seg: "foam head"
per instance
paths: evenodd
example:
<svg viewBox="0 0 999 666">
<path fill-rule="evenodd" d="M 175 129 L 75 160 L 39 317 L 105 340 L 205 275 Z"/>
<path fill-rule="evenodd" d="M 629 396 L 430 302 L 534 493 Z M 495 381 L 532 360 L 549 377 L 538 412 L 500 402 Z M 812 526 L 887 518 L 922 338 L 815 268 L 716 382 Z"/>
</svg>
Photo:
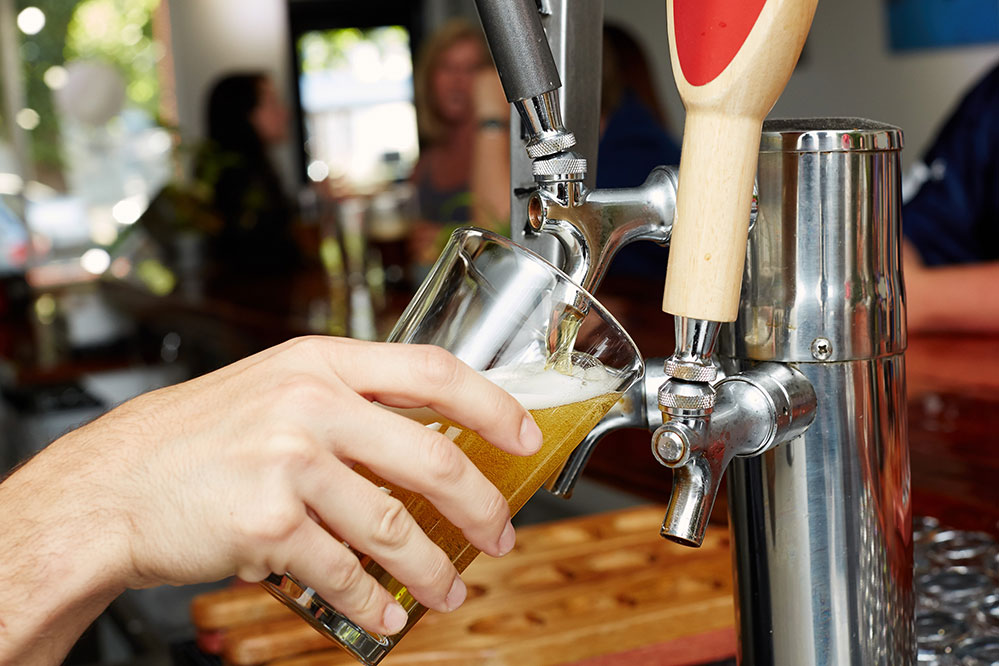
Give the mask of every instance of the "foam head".
<svg viewBox="0 0 999 666">
<path fill-rule="evenodd" d="M 484 371 L 483 375 L 515 397 L 526 409 L 535 410 L 580 402 L 619 391 L 621 379 L 610 370 L 599 364 L 584 368 L 575 364 L 571 374 L 565 374 L 553 368 L 546 368 L 544 363 L 539 361 L 534 363 L 499 367 Z"/>
</svg>

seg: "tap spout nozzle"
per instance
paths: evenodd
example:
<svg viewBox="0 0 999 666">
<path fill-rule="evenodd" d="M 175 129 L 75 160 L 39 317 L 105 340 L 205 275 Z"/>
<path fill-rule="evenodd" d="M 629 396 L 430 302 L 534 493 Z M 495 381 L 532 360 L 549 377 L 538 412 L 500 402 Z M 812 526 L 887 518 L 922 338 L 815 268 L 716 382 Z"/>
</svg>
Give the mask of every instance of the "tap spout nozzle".
<svg viewBox="0 0 999 666">
<path fill-rule="evenodd" d="M 701 545 L 724 472 L 732 456 L 724 445 L 716 443 L 712 446 L 691 451 L 689 440 L 677 447 L 677 440 L 687 440 L 687 433 L 699 439 L 691 429 L 680 423 L 672 422 L 663 426 L 656 434 L 654 452 L 660 461 L 674 468 L 673 486 L 667 512 L 660 531 L 661 536 L 685 546 L 697 547 Z M 668 451 L 680 453 L 669 462 L 683 463 L 677 466 L 666 463 L 663 454 Z"/>
<path fill-rule="evenodd" d="M 702 542 L 724 471 L 733 457 L 758 455 L 803 433 L 814 419 L 816 400 L 814 389 L 806 377 L 791 366 L 779 363 L 765 363 L 739 374 L 724 378 L 711 388 L 707 383 L 669 379 L 660 390 L 660 405 L 665 395 L 675 405 L 681 398 L 692 403 L 679 415 L 671 417 L 653 436 L 653 455 L 663 464 L 674 469 L 674 481 L 668 509 L 661 531 L 663 537 L 685 545 L 699 546 Z M 693 403 L 699 392 L 707 396 L 709 390 L 715 395 L 711 409 L 698 412 Z M 682 412 L 678 407 L 668 407 L 663 412 Z"/>
</svg>

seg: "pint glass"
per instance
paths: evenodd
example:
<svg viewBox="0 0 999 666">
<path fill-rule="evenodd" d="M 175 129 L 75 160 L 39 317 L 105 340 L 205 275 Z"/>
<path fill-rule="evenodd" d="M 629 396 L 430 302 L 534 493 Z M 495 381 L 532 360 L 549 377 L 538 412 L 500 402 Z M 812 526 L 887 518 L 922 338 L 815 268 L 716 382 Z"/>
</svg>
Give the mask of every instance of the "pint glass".
<svg viewBox="0 0 999 666">
<path fill-rule="evenodd" d="M 486 231 L 468 228 L 457 230 L 388 338 L 392 342 L 431 344 L 443 347 L 511 393 L 531 412 L 543 434 L 543 448 L 533 456 L 521 457 L 502 452 L 472 432 L 426 408 L 401 412 L 452 439 L 506 498 L 514 514 L 562 463 L 577 444 L 644 371 L 640 353 L 629 336 L 601 305 L 544 259 L 509 240 Z M 404 630 L 392 636 L 376 635 L 363 630 L 290 575 L 272 575 L 262 584 L 317 629 L 366 664 L 377 664 L 426 612 L 401 584 L 367 556 L 358 554 L 366 571 L 388 589 L 410 615 Z M 401 500 L 423 530 L 445 551 L 461 573 L 479 552 L 424 497 L 396 486 L 359 467 L 358 471 Z"/>
</svg>

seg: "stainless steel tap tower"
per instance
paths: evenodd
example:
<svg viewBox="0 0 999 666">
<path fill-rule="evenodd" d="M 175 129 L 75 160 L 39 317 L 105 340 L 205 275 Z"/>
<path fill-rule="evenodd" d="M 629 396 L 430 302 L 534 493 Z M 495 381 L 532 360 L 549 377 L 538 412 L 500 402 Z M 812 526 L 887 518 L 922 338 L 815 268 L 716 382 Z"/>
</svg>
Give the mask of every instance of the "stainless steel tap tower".
<svg viewBox="0 0 999 666">
<path fill-rule="evenodd" d="M 904 379 L 905 315 L 900 259 L 900 130 L 857 118 L 767 121 L 763 126 L 756 171 L 758 201 L 746 214 L 750 229 L 737 316 L 730 324 L 695 315 L 676 317 L 677 352 L 668 359 L 647 360 L 648 374 L 578 448 L 550 489 L 567 497 L 596 444 L 605 433 L 624 426 L 653 429 L 653 458 L 674 469 L 674 485 L 661 535 L 682 544 L 699 545 L 722 477 L 727 467 L 741 664 L 788 666 L 901 665 L 914 663 L 911 521 Z M 658 167 L 640 189 L 592 190 L 599 88 L 601 0 L 475 0 L 507 95 L 518 111 L 523 132 L 512 132 L 512 227 L 515 239 L 543 253 L 592 292 L 620 246 L 638 240 L 671 242 L 679 181 L 675 167 Z"/>
</svg>

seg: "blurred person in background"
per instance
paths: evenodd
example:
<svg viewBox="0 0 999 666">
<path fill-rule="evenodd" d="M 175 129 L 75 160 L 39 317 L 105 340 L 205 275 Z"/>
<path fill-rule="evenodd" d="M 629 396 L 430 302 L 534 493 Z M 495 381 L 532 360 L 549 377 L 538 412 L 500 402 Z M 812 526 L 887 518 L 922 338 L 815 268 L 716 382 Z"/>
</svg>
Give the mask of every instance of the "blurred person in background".
<svg viewBox="0 0 999 666">
<path fill-rule="evenodd" d="M 597 165 L 597 188 L 635 187 L 642 184 L 654 167 L 661 165 L 679 165 L 680 147 L 667 131 L 666 115 L 656 93 L 648 60 L 637 40 L 621 27 L 605 23 L 603 37 L 600 137 Z M 665 280 L 667 249 L 646 241 L 625 246 L 611 265 L 608 278 L 612 283 L 618 279 Z"/>
<path fill-rule="evenodd" d="M 237 281 L 246 276 L 276 277 L 293 273 L 301 267 L 302 257 L 293 235 L 293 227 L 296 211 L 284 188 L 268 151 L 287 140 L 289 118 L 287 109 L 281 100 L 270 77 L 262 72 L 246 72 L 227 75 L 217 81 L 211 90 L 207 106 L 207 145 L 197 156 L 195 179 L 211 190 L 208 199 L 214 212 L 221 219 L 221 229 L 213 240 L 211 255 L 220 273 L 218 279 L 223 282 Z"/>
<path fill-rule="evenodd" d="M 632 187 L 641 185 L 653 167 L 660 165 L 674 165 L 679 163 L 680 147 L 667 131 L 666 114 L 658 99 L 649 64 L 640 44 L 624 28 L 611 24 L 605 24 L 603 34 L 600 140 L 598 159 L 598 188 Z"/>
<path fill-rule="evenodd" d="M 435 260 L 452 228 L 470 224 L 503 232 L 509 227 L 509 108 L 481 32 L 469 22 L 457 18 L 446 23 L 425 42 L 418 56 L 414 76 L 415 100 L 422 152 L 411 176 L 419 197 L 420 220 L 413 225 L 410 240 L 411 259 L 418 265 L 427 266 Z"/>
<path fill-rule="evenodd" d="M 916 189 L 907 193 L 902 215 L 905 244 L 903 249 L 909 331 L 937 330 L 976 332 L 999 332 L 999 217 L 999 65 L 995 65 L 964 97 L 946 122 L 920 164 L 916 165 L 907 184 Z"/>
</svg>

